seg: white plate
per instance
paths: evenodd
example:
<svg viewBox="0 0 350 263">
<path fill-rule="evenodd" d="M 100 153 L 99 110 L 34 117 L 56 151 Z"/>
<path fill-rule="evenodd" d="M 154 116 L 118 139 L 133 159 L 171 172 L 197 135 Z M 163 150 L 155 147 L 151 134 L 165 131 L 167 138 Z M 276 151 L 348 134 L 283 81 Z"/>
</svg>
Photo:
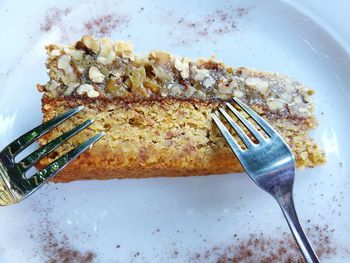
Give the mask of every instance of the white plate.
<svg viewBox="0 0 350 263">
<path fill-rule="evenodd" d="M 301 81 L 316 90 L 314 97 L 320 125 L 312 134 L 326 152 L 328 160 L 326 165 L 312 169 L 298 170 L 295 184 L 295 202 L 301 221 L 309 231 L 316 247 L 323 248 L 323 262 L 343 262 L 349 256 L 350 212 L 350 173 L 349 111 L 350 93 L 349 56 L 338 42 L 321 25 L 287 3 L 274 1 L 210 2 L 169 0 L 143 3 L 122 0 L 114 2 L 79 1 L 74 3 L 64 1 L 58 6 L 52 1 L 35 1 L 4 3 L 0 12 L 1 36 L 1 62 L 0 111 L 0 148 L 41 121 L 40 96 L 34 84 L 47 82 L 44 47 L 47 43 L 74 41 L 93 28 L 94 32 L 110 34 L 115 39 L 129 39 L 134 42 L 137 51 L 147 51 L 156 48 L 191 57 L 206 56 L 216 53 L 218 58 L 233 66 L 248 66 L 263 70 L 281 72 Z M 93 252 L 93 262 L 215 262 L 223 255 L 234 257 L 243 256 L 242 246 L 252 249 L 253 256 L 245 256 L 246 262 L 257 262 L 268 256 L 270 262 L 282 262 L 281 257 L 271 258 L 271 251 L 277 254 L 285 248 L 294 258 L 298 256 L 289 241 L 281 245 L 280 240 L 291 240 L 288 228 L 276 203 L 243 174 L 168 179 L 164 178 L 132 180 L 86 181 L 64 184 L 48 184 L 30 198 L 17 205 L 0 208 L 0 262 L 44 262 L 51 258 L 63 260 L 61 254 Z M 104 22 L 109 19 L 109 27 L 102 28 L 98 19 L 105 14 Z M 258 240 L 255 246 L 248 242 L 250 238 Z M 212 17 L 216 20 L 206 24 Z"/>
</svg>

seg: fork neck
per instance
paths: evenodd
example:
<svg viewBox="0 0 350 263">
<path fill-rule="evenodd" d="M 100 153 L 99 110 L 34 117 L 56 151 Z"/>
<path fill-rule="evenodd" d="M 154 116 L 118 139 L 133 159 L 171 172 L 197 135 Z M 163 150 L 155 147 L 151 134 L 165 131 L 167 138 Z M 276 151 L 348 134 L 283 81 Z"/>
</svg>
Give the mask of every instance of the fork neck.
<svg viewBox="0 0 350 263">
<path fill-rule="evenodd" d="M 315 252 L 302 227 L 298 218 L 294 204 L 293 196 L 292 191 L 289 191 L 284 193 L 281 191 L 276 191 L 275 198 L 279 204 L 288 223 L 290 229 L 307 263 L 319 263 L 319 259 Z"/>
</svg>

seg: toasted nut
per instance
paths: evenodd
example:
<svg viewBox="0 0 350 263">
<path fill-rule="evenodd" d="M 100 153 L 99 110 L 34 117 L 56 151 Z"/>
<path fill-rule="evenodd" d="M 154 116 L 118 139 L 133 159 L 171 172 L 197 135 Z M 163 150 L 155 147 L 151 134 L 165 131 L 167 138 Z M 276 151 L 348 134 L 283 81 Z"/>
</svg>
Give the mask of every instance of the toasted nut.
<svg viewBox="0 0 350 263">
<path fill-rule="evenodd" d="M 160 90 L 160 86 L 156 83 L 151 81 L 152 80 L 146 79 L 145 79 L 143 83 L 144 87 L 148 88 L 149 89 L 154 93 L 158 94 Z"/>
<path fill-rule="evenodd" d="M 133 52 L 133 47 L 132 43 L 128 42 L 119 41 L 114 45 L 114 49 L 117 55 L 121 56 L 123 58 L 133 60 L 135 59 L 135 56 Z"/>
<path fill-rule="evenodd" d="M 165 82 L 173 82 L 173 74 L 169 74 L 169 70 L 160 65 L 153 64 L 152 67 L 152 71 L 156 77 L 157 77 L 161 80 Z"/>
<path fill-rule="evenodd" d="M 232 74 L 233 72 L 233 68 L 231 67 L 229 67 L 226 69 L 227 73 Z"/>
<path fill-rule="evenodd" d="M 170 86 L 169 89 L 170 89 L 171 95 L 176 97 L 181 95 L 183 88 L 183 86 L 179 84 L 174 84 Z"/>
<path fill-rule="evenodd" d="M 236 86 L 237 88 L 237 82 L 234 78 L 228 85 L 228 82 L 222 82 L 218 84 L 218 89 L 221 93 L 226 94 L 232 94 L 233 92 L 233 90 Z"/>
<path fill-rule="evenodd" d="M 143 82 L 146 77 L 146 73 L 144 67 L 140 67 L 140 68 L 133 69 L 131 76 L 130 74 L 129 77 L 130 79 L 132 84 L 131 91 L 141 95 L 145 97 L 148 97 L 148 93 L 147 89 L 143 86 Z"/>
<path fill-rule="evenodd" d="M 236 72 L 239 76 L 239 77 L 243 78 L 247 78 L 252 72 L 252 70 L 248 68 L 242 67 L 238 67 L 240 68 L 237 68 Z"/>
<path fill-rule="evenodd" d="M 78 95 L 82 95 L 86 94 L 88 97 L 93 98 L 97 97 L 99 96 L 99 92 L 95 90 L 93 86 L 89 84 L 83 84 L 77 88 L 77 93 Z"/>
<path fill-rule="evenodd" d="M 153 58 L 161 64 L 163 65 L 167 65 L 170 61 L 170 54 L 169 54 L 165 52 L 157 51 L 152 51 L 154 52 L 150 52 L 152 53 L 150 54 L 152 58 Z"/>
<path fill-rule="evenodd" d="M 51 92 L 54 96 L 57 96 L 58 95 L 57 88 L 59 85 L 56 81 L 52 80 L 51 81 L 50 80 L 46 86 L 47 90 Z"/>
<path fill-rule="evenodd" d="M 194 87 L 190 86 L 188 86 L 184 93 L 184 95 L 186 98 L 190 98 L 196 91 L 196 89 Z"/>
<path fill-rule="evenodd" d="M 71 95 L 76 88 L 81 84 L 79 83 L 69 83 L 67 86 L 67 87 L 63 94 L 66 96 L 67 96 Z"/>
<path fill-rule="evenodd" d="M 107 65 L 111 64 L 114 59 L 115 61 L 116 55 L 116 54 L 114 50 L 114 45 L 113 41 L 108 38 L 102 38 L 101 41 L 101 50 L 97 59 L 100 62 L 105 65 Z"/>
<path fill-rule="evenodd" d="M 81 40 L 76 43 L 76 48 L 78 49 L 82 49 L 88 52 L 92 52 L 96 54 L 98 54 L 99 53 L 101 48 L 100 47 L 99 41 L 89 35 L 84 35 Z"/>
<path fill-rule="evenodd" d="M 177 58 L 175 58 L 174 65 L 177 70 L 181 72 L 180 73 L 181 77 L 185 79 L 185 78 L 189 78 L 189 61 L 184 59 L 181 60 Z"/>
<path fill-rule="evenodd" d="M 62 82 L 66 85 L 70 84 L 68 83 L 76 82 L 77 80 L 77 76 L 71 64 L 71 57 L 67 55 L 62 55 L 57 61 L 57 68 L 62 71 L 63 71 L 63 74 L 58 71 L 59 72 L 51 71 L 50 72 L 50 77 L 55 76 L 57 79 L 57 77 L 61 78 Z"/>
<path fill-rule="evenodd" d="M 127 87 L 128 90 L 132 90 L 131 89 L 133 85 L 132 82 L 129 77 L 123 82 L 123 84 L 126 88 Z"/>
<path fill-rule="evenodd" d="M 204 79 L 203 83 L 202 83 L 204 87 L 208 88 L 214 86 L 212 85 L 216 84 L 216 80 L 213 78 L 209 77 L 205 79 Z"/>
<path fill-rule="evenodd" d="M 278 99 L 275 99 L 267 101 L 267 105 L 270 110 L 273 111 L 277 111 L 283 109 L 283 107 L 284 105 L 282 101 Z"/>
<path fill-rule="evenodd" d="M 195 66 L 192 67 L 193 76 L 194 80 L 199 81 L 205 81 L 203 80 L 210 77 L 209 70 L 205 69 L 199 69 Z"/>
<path fill-rule="evenodd" d="M 197 90 L 195 94 L 196 97 L 200 99 L 205 99 L 206 98 L 206 94 L 200 90 Z"/>
<path fill-rule="evenodd" d="M 119 41 L 115 44 L 114 48 L 116 52 L 133 52 L 133 44 L 131 42 Z"/>
<path fill-rule="evenodd" d="M 64 49 L 64 53 L 71 56 L 74 60 L 82 60 L 84 51 L 80 50 L 77 50 L 72 47 L 73 48 L 65 47 Z"/>
<path fill-rule="evenodd" d="M 71 74 L 73 73 L 73 69 L 71 65 L 70 64 L 71 60 L 71 56 L 66 55 L 62 55 L 57 61 L 57 68 L 63 70 L 66 75 Z"/>
<path fill-rule="evenodd" d="M 61 55 L 61 51 L 58 49 L 53 49 L 48 51 L 50 57 L 56 57 Z"/>
<path fill-rule="evenodd" d="M 267 92 L 269 87 L 269 83 L 268 82 L 263 80 L 259 78 L 253 77 L 249 77 L 245 80 L 245 84 L 249 87 L 255 89 L 261 93 L 263 96 Z"/>
<path fill-rule="evenodd" d="M 106 84 L 106 91 L 110 94 L 114 96 L 123 97 L 124 97 L 130 94 L 129 93 L 125 87 L 118 81 L 114 79 L 109 79 L 107 83 Z"/>
<path fill-rule="evenodd" d="M 90 80 L 94 82 L 95 83 L 102 83 L 104 81 L 105 77 L 99 70 L 96 66 L 91 66 L 89 69 L 89 76 Z"/>
</svg>

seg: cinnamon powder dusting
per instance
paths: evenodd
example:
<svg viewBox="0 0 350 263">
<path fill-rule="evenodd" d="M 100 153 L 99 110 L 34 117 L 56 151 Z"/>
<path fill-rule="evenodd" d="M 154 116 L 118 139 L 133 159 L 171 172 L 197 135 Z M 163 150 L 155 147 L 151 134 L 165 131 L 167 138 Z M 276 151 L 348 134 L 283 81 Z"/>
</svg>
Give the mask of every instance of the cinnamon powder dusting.
<svg viewBox="0 0 350 263">
<path fill-rule="evenodd" d="M 192 254 L 190 262 L 205 262 L 229 263 L 250 262 L 273 263 L 305 263 L 304 259 L 290 232 L 283 232 L 280 238 L 265 237 L 263 233 L 250 235 L 248 238 L 241 238 L 237 235 L 234 235 L 233 239 L 234 241 L 232 245 L 223 247 L 217 245 L 210 249 Z M 307 228 L 307 233 L 315 249 L 318 256 L 322 259 L 328 256 L 335 255 L 337 252 L 336 246 L 331 242 L 334 230 L 327 225 L 323 226 L 323 227 L 316 225 Z"/>
<path fill-rule="evenodd" d="M 130 16 L 119 12 L 114 12 L 99 14 L 88 14 L 90 15 L 81 17 L 80 13 L 75 11 L 79 10 L 73 7 L 63 8 L 53 7 L 48 9 L 40 25 L 40 31 L 48 33 L 56 29 L 60 36 L 60 40 L 64 42 L 68 42 L 80 37 L 81 35 L 88 34 L 98 37 L 110 36 L 112 33 L 119 32 L 125 27 L 129 25 Z"/>
<path fill-rule="evenodd" d="M 40 26 L 40 30 L 46 32 L 50 32 L 53 27 L 54 26 L 61 23 L 62 22 L 62 18 L 68 15 L 71 11 L 69 8 L 64 8 L 52 7 L 47 10 L 46 15 L 43 22 L 42 22 Z"/>
<path fill-rule="evenodd" d="M 84 27 L 85 33 L 100 37 L 104 36 L 109 35 L 117 28 L 125 25 L 129 23 L 130 18 L 128 16 L 120 14 L 107 14 L 109 15 L 105 15 L 95 18 L 91 19 L 87 22 L 84 25 Z"/>
<path fill-rule="evenodd" d="M 44 244 L 43 249 L 44 249 L 44 253 L 48 259 L 48 263 L 92 263 L 96 255 L 90 251 L 86 252 L 82 252 L 75 249 L 70 245 L 68 237 L 64 235 L 62 239 L 58 240 L 56 236 L 50 231 L 43 236 L 44 240 Z"/>
<path fill-rule="evenodd" d="M 169 36 L 173 37 L 177 44 L 187 44 L 195 42 L 206 41 L 216 42 L 218 37 L 238 31 L 241 20 L 253 9 L 253 6 L 245 7 L 236 7 L 231 6 L 224 8 L 216 9 L 212 11 L 203 13 L 197 15 L 193 14 L 184 16 L 180 15 L 173 11 L 166 12 L 166 16 L 162 18 L 162 23 L 170 27 Z"/>
<path fill-rule="evenodd" d="M 40 229 L 30 228 L 27 231 L 33 241 L 33 243 L 37 243 L 39 248 L 35 251 L 34 257 L 44 257 L 46 263 L 93 263 L 96 256 L 95 252 L 89 251 L 81 251 L 72 245 L 70 241 L 68 236 L 60 229 L 60 224 L 56 221 L 52 219 L 50 215 L 53 211 L 53 208 L 51 206 L 45 207 L 34 205 L 33 210 L 34 211 L 39 214 L 38 224 Z M 82 240 L 87 237 L 81 236 Z"/>
</svg>

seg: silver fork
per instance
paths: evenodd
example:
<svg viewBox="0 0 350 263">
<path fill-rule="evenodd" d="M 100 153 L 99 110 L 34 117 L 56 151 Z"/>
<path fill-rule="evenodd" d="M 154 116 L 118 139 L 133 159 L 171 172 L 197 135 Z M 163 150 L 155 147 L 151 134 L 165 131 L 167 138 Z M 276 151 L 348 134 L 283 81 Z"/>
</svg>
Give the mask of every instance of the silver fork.
<svg viewBox="0 0 350 263">
<path fill-rule="evenodd" d="M 256 139 L 258 143 L 254 143 L 249 137 L 221 106 L 218 112 L 212 114 L 212 118 L 243 167 L 252 180 L 261 188 L 273 196 L 280 206 L 298 245 L 301 250 L 306 262 L 320 262 L 300 223 L 295 208 L 293 198 L 293 187 L 295 172 L 295 162 L 294 157 L 290 149 L 279 134 L 261 117 L 246 105 L 235 97 L 233 100 L 264 130 L 268 137 L 266 138 L 234 107 L 230 103 L 226 103 L 226 107 L 233 113 Z M 220 112 L 242 141 L 247 149 L 242 149 L 226 127 L 219 118 L 219 112 Z"/>
<path fill-rule="evenodd" d="M 53 176 L 79 155 L 88 149 L 104 135 L 104 133 L 99 133 L 60 157 L 45 168 L 39 171 L 29 178 L 25 178 L 25 173 L 38 161 L 58 147 L 67 140 L 93 123 L 95 121 L 90 119 L 77 126 L 51 141 L 47 144 L 36 150 L 17 163 L 14 158 L 22 151 L 39 138 L 61 123 L 74 115 L 83 109 L 83 106 L 78 106 L 40 125 L 19 137 L 3 149 L 0 153 L 0 206 L 8 205 L 16 203 L 24 199 L 42 186 L 47 180 Z"/>
</svg>

